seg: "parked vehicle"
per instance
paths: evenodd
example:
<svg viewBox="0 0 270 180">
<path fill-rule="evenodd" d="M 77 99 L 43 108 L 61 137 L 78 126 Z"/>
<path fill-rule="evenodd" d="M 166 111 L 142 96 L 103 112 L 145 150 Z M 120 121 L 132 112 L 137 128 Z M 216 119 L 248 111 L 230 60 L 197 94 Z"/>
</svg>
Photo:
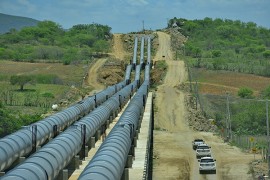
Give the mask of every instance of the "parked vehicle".
<svg viewBox="0 0 270 180">
<path fill-rule="evenodd" d="M 217 161 L 211 157 L 203 157 L 197 161 L 199 161 L 199 172 L 200 174 L 207 173 L 211 173 L 216 174 L 216 165 L 215 161 Z"/>
<path fill-rule="evenodd" d="M 200 144 L 197 146 L 196 153 L 196 157 L 198 158 L 207 157 L 211 157 L 211 152 L 210 148 L 212 148 L 206 144 Z"/>
<path fill-rule="evenodd" d="M 194 141 L 192 141 L 192 144 L 193 150 L 196 150 L 198 145 L 203 144 L 205 143 L 203 139 L 194 139 Z"/>
<path fill-rule="evenodd" d="M 259 180 L 264 180 L 269 177 L 264 174 L 263 174 L 259 176 L 258 179 Z"/>
</svg>

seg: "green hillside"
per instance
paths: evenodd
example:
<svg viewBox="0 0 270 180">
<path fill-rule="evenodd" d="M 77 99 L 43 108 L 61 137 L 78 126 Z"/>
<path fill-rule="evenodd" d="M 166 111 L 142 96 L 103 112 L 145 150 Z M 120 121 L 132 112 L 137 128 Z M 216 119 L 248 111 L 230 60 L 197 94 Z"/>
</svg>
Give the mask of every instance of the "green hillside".
<svg viewBox="0 0 270 180">
<path fill-rule="evenodd" d="M 258 26 L 253 22 L 242 22 L 238 20 L 204 18 L 203 20 L 189 20 L 181 18 L 174 18 L 169 21 L 169 27 L 177 24 L 181 33 L 188 37 L 188 41 L 184 45 L 177 47 L 178 52 L 185 52 L 185 55 L 188 56 L 192 66 L 199 68 L 205 68 L 213 70 L 224 70 L 245 73 L 260 75 L 270 77 L 270 29 Z"/>
<path fill-rule="evenodd" d="M 39 21 L 34 19 L 24 17 L 16 16 L 9 15 L 0 13 L 0 25 L 1 23 L 0 30 L 0 34 L 4 33 L 9 32 L 10 29 L 14 29 L 19 30 L 24 27 L 31 26 L 36 26 Z"/>
<path fill-rule="evenodd" d="M 96 24 L 78 24 L 67 30 L 65 30 L 57 23 L 50 21 L 39 21 L 35 27 L 25 27 L 18 31 L 13 31 L 0 35 L 0 60 L 6 60 L 27 61 L 34 62 L 40 60 L 63 62 L 63 63 L 68 64 L 72 61 L 88 60 L 96 56 L 100 56 L 104 52 L 108 52 L 110 47 L 110 41 L 112 36 L 110 27 L 106 25 Z"/>
</svg>

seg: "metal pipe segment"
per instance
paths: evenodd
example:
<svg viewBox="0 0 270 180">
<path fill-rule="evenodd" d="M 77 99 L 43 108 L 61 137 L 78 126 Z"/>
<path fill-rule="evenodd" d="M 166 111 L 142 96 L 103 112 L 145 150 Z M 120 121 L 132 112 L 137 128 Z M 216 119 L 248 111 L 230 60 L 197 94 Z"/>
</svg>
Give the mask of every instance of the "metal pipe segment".
<svg viewBox="0 0 270 180">
<path fill-rule="evenodd" d="M 140 76 L 141 66 L 143 65 L 139 64 L 141 65 L 137 65 L 136 67 L 135 80 L 140 80 Z"/>
<path fill-rule="evenodd" d="M 133 63 L 132 61 L 133 65 L 134 66 L 135 66 L 137 62 L 137 50 L 138 42 L 138 38 L 136 35 L 134 45 L 133 59 Z"/>
<path fill-rule="evenodd" d="M 147 64 L 150 64 L 151 62 L 151 38 L 149 35 L 148 40 L 148 53 Z"/>
<path fill-rule="evenodd" d="M 0 140 L 0 171 L 7 169 L 10 165 L 20 157 L 28 155 L 32 150 L 32 137 L 31 126 L 36 125 L 37 127 L 36 141 L 36 145 L 39 146 L 45 143 L 46 141 L 55 136 L 55 132 L 54 128 L 56 125 L 59 132 L 63 130 L 81 117 L 88 113 L 96 107 L 105 101 L 115 93 L 121 89 L 126 85 L 126 81 L 122 81 L 114 86 L 110 86 L 104 90 L 96 94 L 95 96 L 91 96 L 73 105 L 66 109 L 48 117 L 29 126 L 21 129 L 1 139 Z"/>
<path fill-rule="evenodd" d="M 17 179 L 21 179 L 25 180 L 34 179 L 53 179 L 57 177 L 59 173 L 71 160 L 81 149 L 83 143 L 82 140 L 82 125 L 86 125 L 86 132 L 85 136 L 87 141 L 91 138 L 102 125 L 109 119 L 110 115 L 117 111 L 120 105 L 126 103 L 130 96 L 137 88 L 137 82 L 135 81 L 130 84 L 115 94 L 104 103 L 100 106 L 93 110 L 92 112 L 75 123 L 65 131 L 45 145 L 39 150 L 28 158 L 22 163 L 10 171 L 5 175 L 0 180 Z"/>
<path fill-rule="evenodd" d="M 130 80 L 130 76 L 132 68 L 132 65 L 130 64 L 128 65 L 127 65 L 126 69 L 125 80 Z"/>
<path fill-rule="evenodd" d="M 125 80 L 127 81 L 128 79 L 130 82 L 130 76 L 132 69 L 132 63 L 129 63 L 131 64 L 127 65 L 125 76 Z"/>
<path fill-rule="evenodd" d="M 144 62 L 144 36 L 142 36 L 141 41 L 141 46 L 140 59 L 140 64 L 143 64 Z"/>
<path fill-rule="evenodd" d="M 150 81 L 150 64 L 149 64 L 145 66 L 145 76 L 144 77 L 145 81 Z"/>
</svg>

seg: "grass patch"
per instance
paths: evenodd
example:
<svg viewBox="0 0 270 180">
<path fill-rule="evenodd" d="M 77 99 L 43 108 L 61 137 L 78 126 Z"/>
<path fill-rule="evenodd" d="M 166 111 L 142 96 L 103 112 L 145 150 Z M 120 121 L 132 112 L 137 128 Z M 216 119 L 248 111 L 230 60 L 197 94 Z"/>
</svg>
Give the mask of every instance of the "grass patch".
<svg viewBox="0 0 270 180">
<path fill-rule="evenodd" d="M 25 113 L 26 111 L 28 115 L 42 114 L 46 114 L 48 110 L 47 108 L 40 107 L 36 107 L 20 106 L 15 106 L 17 107 L 11 106 L 6 106 L 6 109 L 10 110 L 8 111 L 13 111 L 14 113 L 14 108 L 16 108 L 16 113 L 15 111 L 14 115 L 17 116 L 20 114 L 27 114 Z"/>
<path fill-rule="evenodd" d="M 10 77 L 9 75 L 0 74 L 0 81 L 9 81 Z"/>
<path fill-rule="evenodd" d="M 42 94 L 47 93 L 52 93 L 56 99 L 58 98 L 67 92 L 70 88 L 70 87 L 62 85 L 46 84 L 38 84 L 36 85 L 31 85 L 27 87 L 26 85 L 26 87 L 30 89 L 34 89 Z"/>
<path fill-rule="evenodd" d="M 0 93 L 2 93 L 5 91 L 10 90 L 19 95 L 19 97 L 21 97 L 26 93 L 28 92 L 33 93 L 38 92 L 41 94 L 48 93 L 52 93 L 56 99 L 62 96 L 62 94 L 65 94 L 70 88 L 69 86 L 52 84 L 39 84 L 33 85 L 29 84 L 25 85 L 25 90 L 23 91 L 19 91 L 19 86 L 13 85 L 9 84 L 11 83 L 4 82 L 0 82 Z"/>
<path fill-rule="evenodd" d="M 88 65 L 86 64 L 78 64 L 64 65 L 60 63 L 35 63 L 21 62 L 7 61 L 1 60 L 0 63 L 0 81 L 2 80 L 1 79 L 6 81 L 10 76 L 15 75 L 20 75 L 24 74 L 29 75 L 37 75 L 41 80 L 45 78 L 46 79 L 51 76 L 53 75 L 57 77 L 63 81 L 63 84 L 67 84 L 72 85 L 70 84 L 78 85 L 82 82 L 84 75 L 88 69 Z"/>
</svg>

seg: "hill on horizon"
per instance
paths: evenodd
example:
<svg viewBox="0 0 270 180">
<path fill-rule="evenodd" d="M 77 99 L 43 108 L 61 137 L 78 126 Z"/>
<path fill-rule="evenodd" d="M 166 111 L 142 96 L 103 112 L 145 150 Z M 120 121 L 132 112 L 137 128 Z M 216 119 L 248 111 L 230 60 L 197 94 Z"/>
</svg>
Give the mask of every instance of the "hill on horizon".
<svg viewBox="0 0 270 180">
<path fill-rule="evenodd" d="M 0 14 L 0 25 L 1 23 L 0 30 L 0 34 L 4 34 L 3 33 L 9 32 L 9 30 L 13 28 L 17 30 L 19 30 L 24 27 L 31 26 L 36 26 L 39 21 L 34 19 L 25 17 L 9 15 L 1 13 Z"/>
</svg>

